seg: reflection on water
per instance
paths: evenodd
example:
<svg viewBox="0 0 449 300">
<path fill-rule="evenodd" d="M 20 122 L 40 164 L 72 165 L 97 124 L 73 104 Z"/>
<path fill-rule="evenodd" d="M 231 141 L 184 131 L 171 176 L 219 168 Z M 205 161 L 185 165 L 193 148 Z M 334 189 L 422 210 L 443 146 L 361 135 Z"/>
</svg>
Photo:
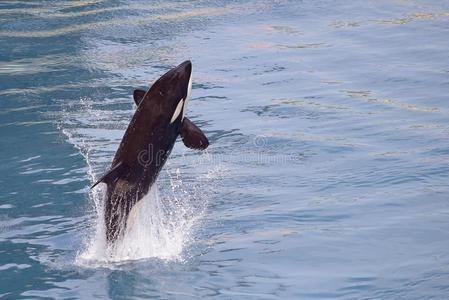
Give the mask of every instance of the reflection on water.
<svg viewBox="0 0 449 300">
<path fill-rule="evenodd" d="M 409 299 L 446 298 L 449 278 L 447 178 L 449 174 L 448 72 L 449 68 L 447 29 L 449 10 L 448 1 L 311 1 L 275 0 L 99 1 L 27 1 L 5 0 L 0 2 L 0 129 L 2 140 L 0 160 L 0 296 L 9 299 L 33 298 L 90 299 L 206 298 L 233 299 L 362 298 Z M 187 149 L 178 140 L 153 192 L 147 196 L 137 219 L 114 252 L 105 247 L 102 222 L 103 188 L 89 189 L 90 184 L 107 170 L 135 108 L 131 93 L 136 88 L 147 89 L 160 75 L 187 58 L 193 61 L 193 88 L 187 116 L 207 133 L 211 143 L 206 153 Z"/>
<path fill-rule="evenodd" d="M 0 36 L 29 38 L 38 37 L 42 38 L 47 37 L 51 37 L 69 34 L 89 29 L 97 29 L 103 27 L 118 25 L 140 24 L 141 25 L 157 22 L 174 20 L 212 14 L 222 13 L 230 10 L 226 8 L 206 8 L 204 9 L 200 9 L 175 13 L 169 14 L 152 15 L 145 17 L 140 17 L 128 19 L 121 19 L 79 24 L 52 30 L 30 31 L 6 31 L 0 32 Z"/>
<path fill-rule="evenodd" d="M 174 13 L 166 12 L 159 14 L 152 13 L 145 16 L 136 16 L 129 18 L 122 17 L 104 21 L 86 22 L 50 30 L 14 31 L 10 30 L 6 31 L 0 31 L 0 37 L 43 38 L 70 34 L 90 29 L 120 25 L 140 25 L 140 26 L 157 22 L 165 22 L 173 20 L 177 21 L 181 19 L 191 18 L 205 15 L 212 18 L 214 15 L 228 13 L 232 12 L 237 13 L 241 10 L 250 9 L 256 9 L 261 7 L 265 7 L 272 1 L 259 1 L 250 5 L 246 4 L 231 4 L 222 6 L 210 7 L 203 7 L 187 10 L 182 10 Z M 186 5 L 194 6 L 203 1 L 193 1 L 189 3 L 181 3 L 166 5 L 152 6 L 147 6 L 145 10 L 155 10 L 164 9 L 181 8 Z M 0 13 L 34 13 L 39 12 L 33 8 L 24 10 L 6 9 L 0 10 Z M 74 17 L 86 15 L 90 15 L 92 11 L 79 13 L 71 14 L 67 14 L 67 16 Z M 144 10 L 140 4 L 139 6 L 135 6 L 127 7 L 127 9 L 133 9 L 141 12 Z M 116 10 L 119 8 L 108 8 L 102 12 L 106 12 L 112 10 Z M 42 12 L 49 12 L 45 8 Z M 95 14 L 101 10 L 94 10 Z"/>
<path fill-rule="evenodd" d="M 159 9 L 178 8 L 188 5 L 197 4 L 205 0 L 198 0 L 196 1 L 190 1 L 170 3 L 166 3 L 155 5 L 131 5 L 114 7 L 110 7 L 98 9 L 94 9 L 83 11 L 74 12 L 58 13 L 50 13 L 38 17 L 53 18 L 67 18 L 80 17 L 95 14 L 99 14 L 103 13 L 124 10 L 129 10 L 150 11 Z M 21 11 L 17 11 L 17 13 L 22 13 Z"/>
<path fill-rule="evenodd" d="M 368 102 L 375 103 L 379 103 L 397 107 L 407 110 L 414 110 L 428 112 L 437 112 L 440 110 L 437 108 L 433 108 L 435 107 L 429 108 L 416 106 L 414 105 L 410 105 L 403 103 L 399 103 L 393 100 L 372 98 L 372 93 L 369 91 L 355 91 L 343 90 L 345 91 L 340 91 L 346 93 L 348 97 L 355 98 L 366 98 Z"/>
</svg>

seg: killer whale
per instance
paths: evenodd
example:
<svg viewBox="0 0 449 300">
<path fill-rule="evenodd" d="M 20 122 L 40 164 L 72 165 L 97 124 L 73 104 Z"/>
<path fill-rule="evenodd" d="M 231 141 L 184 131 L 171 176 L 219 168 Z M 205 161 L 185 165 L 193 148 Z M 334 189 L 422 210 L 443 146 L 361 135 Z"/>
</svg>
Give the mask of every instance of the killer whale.
<svg viewBox="0 0 449 300">
<path fill-rule="evenodd" d="M 106 229 L 106 237 L 108 245 L 112 244 L 123 234 L 128 222 L 128 218 L 132 218 L 140 200 L 145 196 L 155 181 L 160 171 L 164 165 L 179 134 L 186 146 L 193 149 L 205 150 L 208 146 L 209 141 L 202 131 L 185 116 L 186 108 L 190 95 L 192 83 L 192 65 L 190 61 L 185 61 L 178 66 L 170 70 L 159 78 L 148 91 L 140 90 L 134 90 L 133 97 L 137 108 L 127 128 L 108 172 L 90 187 L 92 188 L 103 181 L 107 186 L 104 209 L 104 218 Z"/>
</svg>

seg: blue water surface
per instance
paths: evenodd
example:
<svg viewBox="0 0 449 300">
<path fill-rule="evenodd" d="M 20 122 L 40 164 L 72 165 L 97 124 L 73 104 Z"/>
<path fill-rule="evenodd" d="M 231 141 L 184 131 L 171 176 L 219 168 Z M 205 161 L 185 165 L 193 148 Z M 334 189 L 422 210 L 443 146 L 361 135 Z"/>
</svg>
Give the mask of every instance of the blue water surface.
<svg viewBox="0 0 449 300">
<path fill-rule="evenodd" d="M 440 0 L 299 1 L 295 0 L 188 0 L 184 1 L 114 0 L 1 0 L 0 7 L 0 299 L 384 299 L 449 299 L 449 1 Z M 89 190 L 89 186 L 107 170 L 135 108 L 131 95 L 135 88 L 148 88 L 160 75 L 188 58 L 193 62 L 193 86 L 187 114 L 208 136 L 211 144 L 206 152 L 187 149 L 179 139 L 157 182 L 158 193 L 147 196 L 140 226 L 152 233 L 128 236 L 121 253 L 107 253 L 101 243 L 102 189 Z"/>
</svg>

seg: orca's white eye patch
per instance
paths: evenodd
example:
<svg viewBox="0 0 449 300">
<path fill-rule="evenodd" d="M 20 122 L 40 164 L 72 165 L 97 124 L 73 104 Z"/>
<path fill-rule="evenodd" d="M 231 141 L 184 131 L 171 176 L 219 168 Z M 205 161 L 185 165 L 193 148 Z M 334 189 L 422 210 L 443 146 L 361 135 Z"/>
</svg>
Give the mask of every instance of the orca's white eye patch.
<svg viewBox="0 0 449 300">
<path fill-rule="evenodd" d="M 181 99 L 178 104 L 176 108 L 170 121 L 170 124 L 174 122 L 177 118 L 181 112 L 182 108 L 183 108 L 184 100 L 185 99 Z"/>
</svg>

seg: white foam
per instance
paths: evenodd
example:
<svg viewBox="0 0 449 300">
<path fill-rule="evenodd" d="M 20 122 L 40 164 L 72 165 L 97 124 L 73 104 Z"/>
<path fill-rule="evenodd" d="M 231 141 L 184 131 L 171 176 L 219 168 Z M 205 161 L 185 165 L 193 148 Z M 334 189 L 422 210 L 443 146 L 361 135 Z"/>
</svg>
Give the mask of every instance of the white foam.
<svg viewBox="0 0 449 300">
<path fill-rule="evenodd" d="M 168 260 L 182 260 L 181 254 L 184 248 L 191 240 L 192 227 L 195 225 L 197 217 L 188 212 L 182 203 L 178 203 L 172 199 L 161 199 L 156 186 L 154 185 L 150 192 L 145 196 L 135 216 L 134 222 L 127 229 L 123 239 L 117 243 L 113 259 L 123 260 L 155 257 Z"/>
<path fill-rule="evenodd" d="M 149 258 L 183 261 L 182 253 L 193 240 L 193 234 L 203 215 L 205 206 L 192 205 L 191 200 L 184 201 L 175 197 L 161 198 L 156 183 L 144 198 L 140 200 L 133 213 L 133 221 L 128 223 L 124 236 L 111 247 L 106 244 L 102 205 L 99 209 L 95 224 L 95 232 L 85 240 L 86 249 L 77 256 L 76 262 L 81 265 L 94 267 L 107 264 Z"/>
</svg>

